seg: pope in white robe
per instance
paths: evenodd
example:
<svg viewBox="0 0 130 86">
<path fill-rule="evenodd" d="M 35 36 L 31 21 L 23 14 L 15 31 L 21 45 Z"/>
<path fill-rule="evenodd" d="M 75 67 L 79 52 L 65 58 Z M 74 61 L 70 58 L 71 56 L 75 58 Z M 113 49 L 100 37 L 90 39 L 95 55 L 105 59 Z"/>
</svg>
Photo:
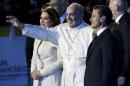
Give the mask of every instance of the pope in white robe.
<svg viewBox="0 0 130 86">
<path fill-rule="evenodd" d="M 68 7 L 66 12 L 67 16 L 67 23 L 61 24 L 55 27 L 51 28 L 48 31 L 45 27 L 44 29 L 38 26 L 31 25 L 27 25 L 27 24 L 22 26 L 22 28 L 23 34 L 28 36 L 42 40 L 51 42 L 51 43 L 56 45 L 57 46 L 58 46 L 60 53 L 61 56 L 63 61 L 63 71 L 62 75 L 61 86 L 84 86 L 84 78 L 86 63 L 86 59 L 88 47 L 90 43 L 92 40 L 92 31 L 93 29 L 87 24 L 83 21 L 83 18 L 84 10 L 82 6 L 76 3 L 73 3 Z M 10 20 L 11 23 L 15 26 L 21 26 L 21 24 L 19 21 L 15 20 L 16 21 Z"/>
</svg>

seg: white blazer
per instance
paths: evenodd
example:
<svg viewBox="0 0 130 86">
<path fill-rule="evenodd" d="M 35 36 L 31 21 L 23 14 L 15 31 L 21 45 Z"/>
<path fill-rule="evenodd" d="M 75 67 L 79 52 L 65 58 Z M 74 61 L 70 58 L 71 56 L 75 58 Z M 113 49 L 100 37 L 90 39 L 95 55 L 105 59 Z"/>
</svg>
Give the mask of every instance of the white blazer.
<svg viewBox="0 0 130 86">
<path fill-rule="evenodd" d="M 34 45 L 33 56 L 31 62 L 31 72 L 35 70 L 39 70 L 42 75 L 42 79 L 40 80 L 33 80 L 33 86 L 60 86 L 61 82 L 62 66 L 62 60 L 61 58 L 57 56 L 57 47 L 53 44 L 47 41 L 43 41 L 35 39 Z"/>
</svg>

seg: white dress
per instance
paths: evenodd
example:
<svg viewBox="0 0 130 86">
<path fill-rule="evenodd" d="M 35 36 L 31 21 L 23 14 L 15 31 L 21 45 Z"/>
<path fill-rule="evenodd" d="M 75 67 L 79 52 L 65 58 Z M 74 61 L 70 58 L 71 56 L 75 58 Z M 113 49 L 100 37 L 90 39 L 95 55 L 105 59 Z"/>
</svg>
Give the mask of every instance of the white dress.
<svg viewBox="0 0 130 86">
<path fill-rule="evenodd" d="M 61 86 L 84 86 L 84 77 L 86 65 L 86 59 L 88 47 L 90 43 L 92 40 L 92 33 L 93 29 L 88 25 L 84 22 L 83 21 L 80 25 L 74 28 L 70 28 L 68 24 L 67 23 L 61 24 L 49 30 L 44 29 L 40 29 L 42 28 L 37 26 L 31 25 L 25 25 L 23 29 L 22 28 L 23 34 L 24 34 L 28 36 L 43 40 L 46 40 L 51 42 L 59 47 L 59 50 L 63 60 L 63 70 L 62 77 Z"/>
<path fill-rule="evenodd" d="M 61 70 L 62 66 L 62 59 L 59 57 L 57 57 L 57 47 L 53 44 L 49 42 L 45 41 L 43 41 L 35 39 L 34 46 L 33 55 L 31 63 L 31 73 L 33 70 L 37 70 L 35 69 L 39 70 L 42 75 L 42 79 L 40 80 L 33 80 L 33 86 L 60 86 L 61 80 L 62 68 Z"/>
</svg>

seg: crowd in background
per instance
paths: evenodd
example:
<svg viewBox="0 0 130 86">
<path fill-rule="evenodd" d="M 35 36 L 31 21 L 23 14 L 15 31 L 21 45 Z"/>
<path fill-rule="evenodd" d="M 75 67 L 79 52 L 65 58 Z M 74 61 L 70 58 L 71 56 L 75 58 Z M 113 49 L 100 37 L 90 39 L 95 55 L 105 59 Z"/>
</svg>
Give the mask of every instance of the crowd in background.
<svg viewBox="0 0 130 86">
<path fill-rule="evenodd" d="M 45 5 L 45 3 L 49 3 L 49 0 L 1 0 L 0 3 L 0 19 L 1 17 L 0 25 L 4 25 L 5 23 L 5 16 L 10 15 L 14 15 L 18 17 L 22 22 L 35 24 L 39 24 L 40 12 L 41 14 L 40 10 L 43 5 Z M 69 0 L 69 3 L 76 2 L 80 3 L 81 4 L 86 8 L 88 14 L 88 12 L 92 12 L 89 10 L 93 8 L 91 7 L 95 4 L 105 4 L 106 2 L 106 0 L 81 0 L 83 1 L 79 0 Z M 86 20 L 88 21 L 87 18 Z"/>
</svg>

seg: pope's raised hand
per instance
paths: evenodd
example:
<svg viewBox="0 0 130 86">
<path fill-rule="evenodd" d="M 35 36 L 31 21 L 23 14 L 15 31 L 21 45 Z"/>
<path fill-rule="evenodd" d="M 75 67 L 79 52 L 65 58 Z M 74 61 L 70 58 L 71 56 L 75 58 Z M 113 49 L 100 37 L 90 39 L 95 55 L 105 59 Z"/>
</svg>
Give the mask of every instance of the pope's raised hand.
<svg viewBox="0 0 130 86">
<path fill-rule="evenodd" d="M 23 24 L 18 20 L 19 19 L 14 16 L 6 16 L 6 20 L 7 18 L 6 22 L 14 26 L 15 27 L 22 28 L 23 26 Z"/>
</svg>

